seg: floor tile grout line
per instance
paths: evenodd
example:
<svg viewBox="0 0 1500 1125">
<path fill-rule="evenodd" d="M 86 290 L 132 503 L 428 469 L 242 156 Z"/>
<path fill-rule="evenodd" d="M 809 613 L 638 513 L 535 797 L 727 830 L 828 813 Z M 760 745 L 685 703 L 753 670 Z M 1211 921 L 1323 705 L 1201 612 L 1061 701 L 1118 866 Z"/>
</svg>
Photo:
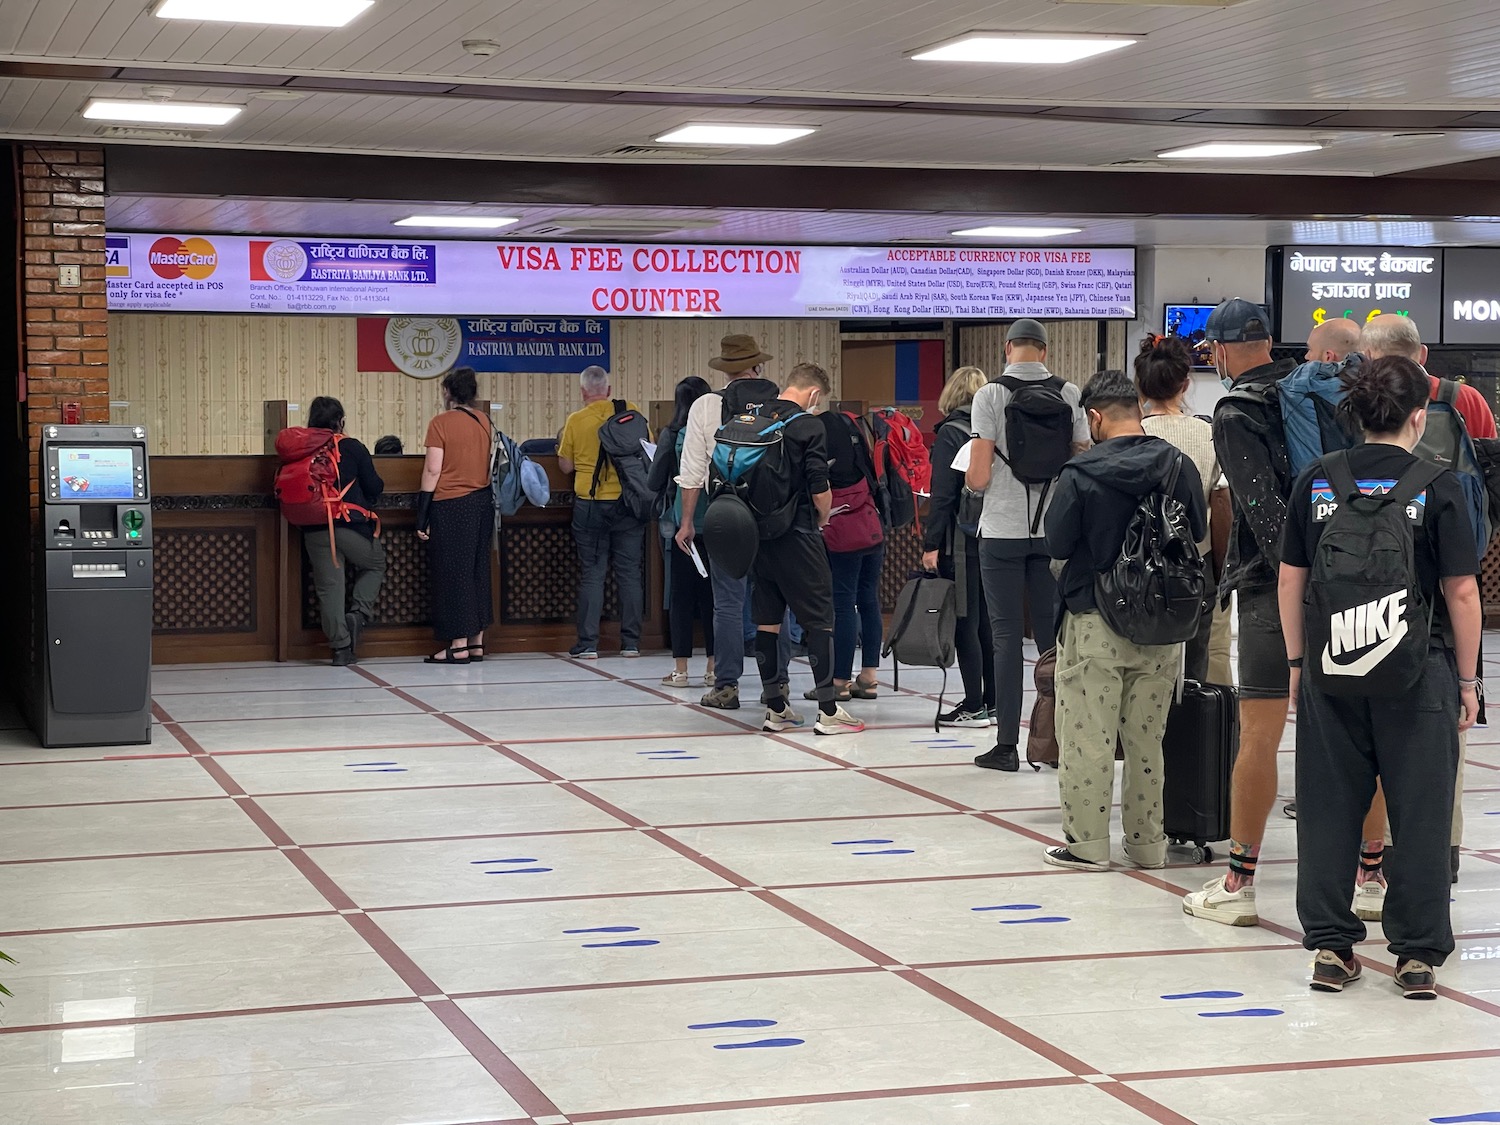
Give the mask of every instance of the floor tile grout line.
<svg viewBox="0 0 1500 1125">
<path fill-rule="evenodd" d="M 451 1002 L 420 999 L 442 993 L 409 955 L 387 935 L 374 918 L 362 912 L 358 906 L 306 851 L 302 850 L 270 815 L 244 794 L 236 781 L 189 735 L 179 727 L 171 732 L 231 797 L 243 798 L 235 802 L 308 882 L 407 986 L 413 989 L 415 996 L 437 1017 L 460 1044 L 522 1110 L 532 1116 L 558 1115 L 557 1107 L 467 1015 Z M 164 724 L 171 718 L 162 711 Z"/>
<path fill-rule="evenodd" d="M 132 1016 L 119 1018 L 11 1026 L 0 1026 L 0 1037 L 17 1034 L 65 1032 L 109 1028 L 191 1022 L 213 1019 L 355 1009 L 375 1007 L 407 1006 L 421 1004 L 420 999 L 414 995 L 409 997 L 383 997 L 312 1003 L 261 1006 L 246 1008 L 210 1010 Z"/>
<path fill-rule="evenodd" d="M 1085 1085 L 1081 1079 L 1073 1076 L 1033 1079 L 999 1080 L 988 1082 L 921 1086 L 749 1099 L 667 1106 L 639 1107 L 622 1110 L 575 1113 L 568 1116 L 577 1125 L 590 1125 L 650 1117 L 732 1112 L 741 1110 L 789 1108 L 811 1105 L 875 1102 L 897 1098 L 1034 1089 Z"/>
<path fill-rule="evenodd" d="M 1306 1059 L 1267 1063 L 1241 1063 L 1207 1067 L 1118 1073 L 1110 1075 L 1115 1081 L 1123 1083 L 1191 1079 L 1208 1077 L 1287 1073 L 1314 1070 L 1355 1068 L 1441 1061 L 1462 1061 L 1500 1057 L 1500 1048 L 1492 1048 L 1429 1053 L 1330 1059 Z"/>
<path fill-rule="evenodd" d="M 1179 1114 L 1151 1098 L 1143 1092 L 1128 1086 L 1118 1081 L 1098 1084 L 1095 1088 L 1148 1117 L 1160 1125 L 1197 1125 L 1192 1120 Z"/>
<path fill-rule="evenodd" d="M 48 927 L 26 930 L 0 931 L 0 939 L 100 932 L 118 930 L 131 930 L 229 923 L 329 917 L 337 915 L 337 911 L 330 908 L 322 910 L 246 915 L 217 916 L 204 918 L 173 919 L 67 927 Z"/>
</svg>

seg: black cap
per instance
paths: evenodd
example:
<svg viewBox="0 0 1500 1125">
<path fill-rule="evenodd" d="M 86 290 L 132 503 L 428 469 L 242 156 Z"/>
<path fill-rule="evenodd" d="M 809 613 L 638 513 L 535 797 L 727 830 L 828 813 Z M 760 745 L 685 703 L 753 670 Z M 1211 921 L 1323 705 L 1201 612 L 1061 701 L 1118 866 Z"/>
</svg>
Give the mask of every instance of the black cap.
<svg viewBox="0 0 1500 1125">
<path fill-rule="evenodd" d="M 1223 343 L 1237 343 L 1272 339 L 1269 317 L 1260 305 L 1237 297 L 1226 300 L 1216 307 L 1207 320 L 1205 334 L 1209 341 Z"/>
</svg>

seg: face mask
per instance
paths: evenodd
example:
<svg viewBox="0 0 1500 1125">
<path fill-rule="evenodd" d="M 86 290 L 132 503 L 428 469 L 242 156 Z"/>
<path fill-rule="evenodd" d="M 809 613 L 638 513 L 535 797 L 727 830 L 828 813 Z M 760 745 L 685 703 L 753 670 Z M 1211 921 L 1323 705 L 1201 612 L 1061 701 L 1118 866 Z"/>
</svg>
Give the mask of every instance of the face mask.
<svg viewBox="0 0 1500 1125">
<path fill-rule="evenodd" d="M 1231 389 L 1234 383 L 1233 377 L 1228 373 L 1226 364 L 1222 361 L 1220 357 L 1222 353 L 1217 347 L 1214 351 L 1214 364 L 1216 372 L 1219 374 L 1222 386 L 1227 390 Z"/>
</svg>

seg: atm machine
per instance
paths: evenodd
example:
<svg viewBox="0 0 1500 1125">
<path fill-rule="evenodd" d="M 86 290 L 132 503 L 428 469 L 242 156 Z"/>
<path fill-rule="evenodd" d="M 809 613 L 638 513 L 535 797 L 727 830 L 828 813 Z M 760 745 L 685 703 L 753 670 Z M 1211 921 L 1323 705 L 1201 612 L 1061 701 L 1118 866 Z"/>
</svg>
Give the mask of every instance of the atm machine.
<svg viewBox="0 0 1500 1125">
<path fill-rule="evenodd" d="M 44 747 L 149 743 L 151 739 L 150 679 L 153 614 L 153 549 L 146 429 L 132 426 L 50 425 L 43 427 L 40 470 L 43 487 L 41 526 L 44 588 L 40 602 L 42 692 L 36 718 Z"/>
</svg>

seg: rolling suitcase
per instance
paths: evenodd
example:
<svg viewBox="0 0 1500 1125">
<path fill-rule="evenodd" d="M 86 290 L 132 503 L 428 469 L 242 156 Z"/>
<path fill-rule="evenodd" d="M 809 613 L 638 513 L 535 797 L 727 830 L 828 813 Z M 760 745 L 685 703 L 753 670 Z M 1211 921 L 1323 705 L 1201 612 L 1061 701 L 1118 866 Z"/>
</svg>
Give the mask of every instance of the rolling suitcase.
<svg viewBox="0 0 1500 1125">
<path fill-rule="evenodd" d="M 1239 744 L 1239 721 L 1237 693 L 1233 687 L 1186 681 L 1181 700 L 1172 704 L 1163 738 L 1164 830 L 1171 844 L 1192 846 L 1194 862 L 1208 862 L 1213 858 L 1208 843 L 1228 839 L 1230 831 L 1230 779 Z"/>
</svg>

